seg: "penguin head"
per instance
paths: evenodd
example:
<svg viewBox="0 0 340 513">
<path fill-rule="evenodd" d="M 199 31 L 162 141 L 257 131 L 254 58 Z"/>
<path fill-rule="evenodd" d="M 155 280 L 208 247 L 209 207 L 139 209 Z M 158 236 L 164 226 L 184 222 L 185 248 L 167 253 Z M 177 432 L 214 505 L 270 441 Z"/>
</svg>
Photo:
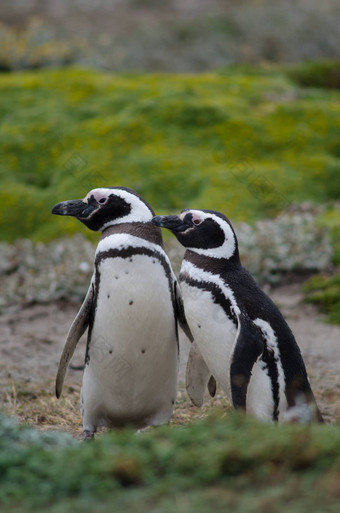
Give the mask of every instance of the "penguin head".
<svg viewBox="0 0 340 513">
<path fill-rule="evenodd" d="M 112 187 L 110 188 L 97 188 L 88 192 L 84 199 L 64 201 L 55 205 L 52 210 L 52 214 L 71 216 L 75 217 L 90 229 L 96 231 L 102 231 L 109 226 L 120 223 L 141 222 L 150 222 L 155 213 L 144 199 L 131 189 L 123 187 Z"/>
<path fill-rule="evenodd" d="M 222 214 L 218 212 L 210 210 L 204 210 L 184 209 L 180 215 L 157 216 L 152 219 L 152 223 L 161 227 L 168 228 L 176 237 L 181 244 L 188 249 L 205 256 L 225 259 L 238 258 L 238 245 L 236 235 L 228 219 Z"/>
</svg>

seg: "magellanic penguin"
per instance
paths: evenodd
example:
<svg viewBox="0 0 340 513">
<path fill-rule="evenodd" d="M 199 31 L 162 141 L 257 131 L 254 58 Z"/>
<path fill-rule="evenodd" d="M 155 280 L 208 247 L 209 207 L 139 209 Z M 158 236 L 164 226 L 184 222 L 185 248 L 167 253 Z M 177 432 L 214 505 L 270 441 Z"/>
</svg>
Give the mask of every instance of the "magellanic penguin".
<svg viewBox="0 0 340 513">
<path fill-rule="evenodd" d="M 299 407 L 307 405 L 310 419 L 322 422 L 310 385 L 301 353 L 292 332 L 275 304 L 259 287 L 249 272 L 241 265 L 236 235 L 228 219 L 220 213 L 214 211 L 185 209 L 180 215 L 154 217 L 153 223 L 171 230 L 186 250 L 182 264 L 180 278 L 186 317 L 199 351 L 189 357 L 187 372 L 187 390 L 194 403 L 201 404 L 203 391 L 212 374 L 231 400 L 235 408 L 240 408 L 262 420 L 285 421 L 299 414 Z M 306 408 L 301 407 L 302 415 L 306 419 Z"/>
<path fill-rule="evenodd" d="M 92 189 L 83 200 L 63 201 L 52 208 L 52 214 L 74 216 L 89 228 L 102 233 L 95 255 L 94 274 L 85 299 L 69 331 L 58 369 L 56 384 L 56 396 L 60 397 L 66 371 L 80 337 L 88 327 L 87 346 L 81 396 L 84 439 L 91 438 L 99 426 L 118 427 L 129 425 L 138 428 L 165 423 L 170 420 L 176 398 L 178 363 L 178 342 L 177 319 L 190 338 L 190 331 L 186 324 L 179 287 L 167 256 L 163 249 L 161 230 L 150 222 L 155 214 L 150 206 L 133 190 L 121 187 Z"/>
</svg>

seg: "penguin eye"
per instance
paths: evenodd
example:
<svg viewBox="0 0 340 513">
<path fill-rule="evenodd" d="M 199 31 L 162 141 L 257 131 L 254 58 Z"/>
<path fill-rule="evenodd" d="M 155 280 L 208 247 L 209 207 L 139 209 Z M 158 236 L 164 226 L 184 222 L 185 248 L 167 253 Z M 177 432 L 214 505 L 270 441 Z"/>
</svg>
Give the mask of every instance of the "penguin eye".
<svg viewBox="0 0 340 513">
<path fill-rule="evenodd" d="M 193 224 L 197 226 L 201 224 L 204 221 L 198 217 L 193 217 L 192 220 Z"/>
<path fill-rule="evenodd" d="M 103 197 L 99 199 L 98 202 L 99 204 L 103 204 L 102 205 L 107 203 L 108 199 L 109 198 Z"/>
</svg>

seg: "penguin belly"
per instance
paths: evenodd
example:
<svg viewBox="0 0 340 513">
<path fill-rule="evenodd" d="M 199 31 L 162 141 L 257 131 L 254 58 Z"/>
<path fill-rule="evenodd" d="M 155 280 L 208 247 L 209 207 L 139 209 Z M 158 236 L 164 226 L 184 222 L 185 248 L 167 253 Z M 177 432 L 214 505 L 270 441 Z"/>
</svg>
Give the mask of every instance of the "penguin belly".
<svg viewBox="0 0 340 513">
<path fill-rule="evenodd" d="M 97 270 L 97 301 L 89 343 L 87 363 L 84 371 L 82 393 L 83 424 L 85 429 L 101 426 L 116 426 L 133 425 L 140 428 L 150 425 L 157 425 L 170 421 L 176 397 L 178 364 L 178 350 L 175 320 L 168 280 L 164 270 L 157 259 L 141 255 L 135 255 L 128 258 L 106 258 L 101 261 Z"/>
<path fill-rule="evenodd" d="M 230 384 L 230 368 L 232 352 L 237 331 L 236 325 L 219 304 L 214 303 L 211 293 L 191 286 L 184 282 L 181 283 L 183 299 L 185 306 L 186 317 L 196 343 L 202 356 L 211 372 L 218 383 L 229 397 L 231 397 Z"/>
</svg>

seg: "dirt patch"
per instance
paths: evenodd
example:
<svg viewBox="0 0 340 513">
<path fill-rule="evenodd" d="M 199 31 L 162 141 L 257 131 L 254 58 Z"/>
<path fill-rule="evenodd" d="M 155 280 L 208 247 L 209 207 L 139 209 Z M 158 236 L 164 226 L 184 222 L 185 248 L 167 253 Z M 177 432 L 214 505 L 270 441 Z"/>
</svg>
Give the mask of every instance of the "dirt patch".
<svg viewBox="0 0 340 513">
<path fill-rule="evenodd" d="M 82 375 L 81 371 L 70 368 L 67 375 L 62 398 L 58 401 L 54 395 L 54 381 L 58 363 L 67 332 L 79 306 L 61 302 L 53 304 L 33 306 L 0 316 L 0 391 L 1 411 L 16 416 L 21 421 L 43 429 L 61 429 L 71 432 L 76 436 L 81 436 L 81 418 L 79 410 L 79 399 Z M 294 332 L 303 354 L 315 396 L 326 421 L 335 422 L 340 420 L 340 327 L 328 325 L 324 321 L 324 317 L 311 305 L 305 305 L 301 292 L 301 285 L 297 284 L 277 288 L 270 294 L 280 308 Z M 179 390 L 173 422 L 177 424 L 183 424 L 190 420 L 203 417 L 209 412 L 216 409 L 222 415 L 227 413 L 230 406 L 224 395 L 218 393 L 215 399 L 208 398 L 203 408 L 194 408 L 188 399 L 184 387 L 185 367 L 190 343 L 181 335 L 181 358 L 179 378 Z M 85 351 L 85 336 L 78 346 L 72 361 L 74 367 L 82 365 Z"/>
</svg>

